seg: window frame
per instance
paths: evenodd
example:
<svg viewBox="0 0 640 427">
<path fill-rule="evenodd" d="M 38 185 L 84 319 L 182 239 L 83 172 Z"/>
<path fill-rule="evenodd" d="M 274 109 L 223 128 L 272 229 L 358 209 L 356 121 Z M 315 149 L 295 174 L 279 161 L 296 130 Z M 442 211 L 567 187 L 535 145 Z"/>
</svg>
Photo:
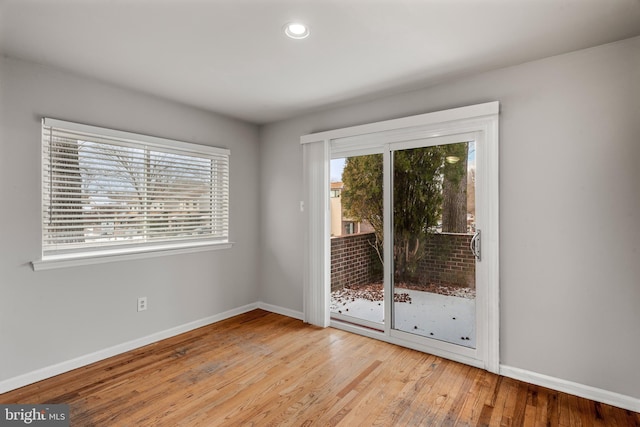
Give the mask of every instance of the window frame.
<svg viewBox="0 0 640 427">
<path fill-rule="evenodd" d="M 45 145 L 50 141 L 44 137 L 44 129 L 53 128 L 71 132 L 77 132 L 93 136 L 118 140 L 150 151 L 154 149 L 163 152 L 206 157 L 211 156 L 226 158 L 227 174 L 230 168 L 230 153 L 229 149 L 157 137 L 141 134 L 48 118 L 43 118 L 41 126 L 40 177 L 41 188 L 39 193 L 41 204 L 40 223 L 41 247 L 40 258 L 31 262 L 34 271 L 125 260 L 140 259 L 168 255 L 190 253 L 231 248 L 234 244 L 229 240 L 230 230 L 230 175 L 226 179 L 226 196 L 227 200 L 226 213 L 227 234 L 223 238 L 205 239 L 191 239 L 187 238 L 176 241 L 147 242 L 139 244 L 99 248 L 92 246 L 71 251 L 45 254 L 45 172 L 46 162 L 44 158 Z"/>
</svg>

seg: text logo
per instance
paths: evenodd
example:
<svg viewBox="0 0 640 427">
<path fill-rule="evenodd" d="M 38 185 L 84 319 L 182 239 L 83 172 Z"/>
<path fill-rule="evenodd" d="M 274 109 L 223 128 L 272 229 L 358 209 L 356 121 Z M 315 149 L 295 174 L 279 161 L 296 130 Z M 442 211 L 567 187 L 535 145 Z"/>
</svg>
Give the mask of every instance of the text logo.
<svg viewBox="0 0 640 427">
<path fill-rule="evenodd" d="M 0 427 L 19 426 L 56 427 L 69 427 L 69 405 L 63 404 L 39 405 L 23 404 L 11 404 L 7 405 L 0 405 Z"/>
</svg>

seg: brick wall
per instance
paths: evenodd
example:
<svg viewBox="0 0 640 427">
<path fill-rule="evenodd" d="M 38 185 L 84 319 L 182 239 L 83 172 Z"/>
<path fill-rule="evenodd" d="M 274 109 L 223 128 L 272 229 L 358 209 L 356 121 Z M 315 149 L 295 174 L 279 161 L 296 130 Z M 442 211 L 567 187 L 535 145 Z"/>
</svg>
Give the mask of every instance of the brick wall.
<svg viewBox="0 0 640 427">
<path fill-rule="evenodd" d="M 375 237 L 373 233 L 363 233 L 331 238 L 331 291 L 341 289 L 346 286 L 369 284 L 378 281 L 382 281 L 382 267 L 377 254 L 371 243 L 375 242 Z"/>
<path fill-rule="evenodd" d="M 412 284 L 417 285 L 439 284 L 475 288 L 475 260 L 469 248 L 470 243 L 473 236 L 468 234 L 432 234 L 426 244 L 426 253 L 419 265 L 416 277 Z M 331 291 L 341 289 L 346 286 L 363 285 L 382 281 L 382 266 L 372 244 L 375 240 L 374 233 L 364 233 L 331 238 Z"/>
<path fill-rule="evenodd" d="M 426 253 L 419 265 L 419 271 L 418 275 L 420 284 L 432 284 L 451 285 L 475 288 L 475 259 L 469 248 L 473 235 L 469 234 L 451 234 L 444 233 L 440 234 L 431 234 L 426 244 Z"/>
</svg>

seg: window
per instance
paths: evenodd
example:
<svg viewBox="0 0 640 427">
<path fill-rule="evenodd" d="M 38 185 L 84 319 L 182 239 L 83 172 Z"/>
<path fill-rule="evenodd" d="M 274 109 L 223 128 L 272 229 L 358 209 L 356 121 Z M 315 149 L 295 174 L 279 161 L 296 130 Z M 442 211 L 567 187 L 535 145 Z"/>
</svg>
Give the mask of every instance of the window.
<svg viewBox="0 0 640 427">
<path fill-rule="evenodd" d="M 344 228 L 345 226 L 345 235 L 355 234 L 354 233 L 354 223 L 352 222 L 346 222 Z"/>
<path fill-rule="evenodd" d="M 229 150 L 175 141 L 50 119 L 43 119 L 42 130 L 43 162 L 43 211 L 42 260 L 145 252 L 228 244 L 229 224 Z"/>
</svg>

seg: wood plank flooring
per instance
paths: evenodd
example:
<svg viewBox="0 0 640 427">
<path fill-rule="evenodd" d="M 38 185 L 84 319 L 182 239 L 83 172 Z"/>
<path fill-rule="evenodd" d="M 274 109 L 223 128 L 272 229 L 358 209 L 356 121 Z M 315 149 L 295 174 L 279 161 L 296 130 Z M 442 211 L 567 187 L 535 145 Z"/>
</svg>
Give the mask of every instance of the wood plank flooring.
<svg viewBox="0 0 640 427">
<path fill-rule="evenodd" d="M 70 405 L 71 426 L 354 426 L 453 426 L 462 425 L 511 426 L 640 426 L 640 414 L 503 377 L 433 356 L 331 328 L 323 329 L 310 326 L 296 320 L 261 310 L 254 311 L 202 328 L 0 395 L 0 403 L 65 403 Z"/>
</svg>

